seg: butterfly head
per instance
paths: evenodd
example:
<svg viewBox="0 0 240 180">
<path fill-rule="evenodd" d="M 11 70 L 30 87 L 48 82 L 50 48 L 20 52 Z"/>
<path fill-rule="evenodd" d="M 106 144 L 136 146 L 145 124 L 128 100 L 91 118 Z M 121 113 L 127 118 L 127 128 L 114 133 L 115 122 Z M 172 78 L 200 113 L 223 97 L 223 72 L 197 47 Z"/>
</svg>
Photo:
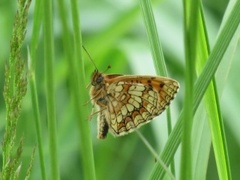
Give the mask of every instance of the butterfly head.
<svg viewBox="0 0 240 180">
<path fill-rule="evenodd" d="M 95 69 L 92 75 L 92 79 L 91 84 L 92 86 L 96 86 L 103 83 L 103 78 L 104 80 L 103 73 L 106 72 L 109 68 L 110 70 L 111 66 L 108 66 L 106 70 L 102 73 L 99 72 L 97 68 Z"/>
<path fill-rule="evenodd" d="M 96 86 L 102 83 L 103 79 L 102 73 L 100 73 L 97 69 L 93 72 L 92 77 L 91 84 L 92 86 Z"/>
</svg>

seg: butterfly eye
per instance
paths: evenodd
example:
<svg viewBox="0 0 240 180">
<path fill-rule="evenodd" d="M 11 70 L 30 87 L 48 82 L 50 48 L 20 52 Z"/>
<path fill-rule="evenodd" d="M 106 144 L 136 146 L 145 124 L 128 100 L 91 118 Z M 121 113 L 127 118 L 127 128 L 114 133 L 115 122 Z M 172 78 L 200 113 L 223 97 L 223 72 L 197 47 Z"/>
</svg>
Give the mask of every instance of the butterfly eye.
<svg viewBox="0 0 240 180">
<path fill-rule="evenodd" d="M 103 79 L 103 77 L 101 75 L 92 80 L 92 83 L 91 81 L 92 86 L 96 86 L 96 85 L 101 83 Z"/>
<path fill-rule="evenodd" d="M 102 82 L 103 78 L 101 75 L 97 77 L 96 82 L 98 84 Z"/>
</svg>

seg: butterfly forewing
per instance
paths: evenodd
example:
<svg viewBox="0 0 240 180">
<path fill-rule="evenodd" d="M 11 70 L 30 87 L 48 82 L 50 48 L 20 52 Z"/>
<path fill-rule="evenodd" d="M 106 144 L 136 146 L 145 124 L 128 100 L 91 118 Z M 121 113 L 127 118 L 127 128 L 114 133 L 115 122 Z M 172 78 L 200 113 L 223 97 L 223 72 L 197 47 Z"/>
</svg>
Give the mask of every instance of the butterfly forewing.
<svg viewBox="0 0 240 180">
<path fill-rule="evenodd" d="M 92 85 L 91 93 L 93 104 L 97 104 L 99 108 L 100 113 L 98 119 L 98 138 L 103 139 L 107 134 L 108 128 L 113 135 L 118 136 L 124 135 L 133 131 L 140 126 L 147 123 L 155 117 L 162 113 L 169 104 L 174 97 L 179 88 L 178 82 L 172 79 L 163 77 L 155 76 L 143 76 L 121 75 L 105 75 L 95 71 L 93 75 L 92 81 Z"/>
</svg>

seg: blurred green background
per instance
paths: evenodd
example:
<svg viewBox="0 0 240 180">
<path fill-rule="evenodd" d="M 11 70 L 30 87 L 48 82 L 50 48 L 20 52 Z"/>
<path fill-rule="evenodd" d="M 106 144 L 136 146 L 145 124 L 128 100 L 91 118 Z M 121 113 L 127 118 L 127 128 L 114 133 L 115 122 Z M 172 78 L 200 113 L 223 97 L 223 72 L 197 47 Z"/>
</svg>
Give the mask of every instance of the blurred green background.
<svg viewBox="0 0 240 180">
<path fill-rule="evenodd" d="M 106 73 L 129 74 L 155 75 L 149 44 L 138 1 L 117 0 L 111 1 L 104 0 L 100 1 L 94 0 L 84 1 L 80 0 L 80 13 L 83 43 L 100 71 L 104 71 L 108 65 L 112 66 Z M 81 150 L 79 139 L 79 134 L 69 86 L 69 73 L 66 55 L 63 50 L 62 41 L 63 36 L 60 23 L 57 1 L 53 3 L 54 21 L 54 69 L 57 123 L 57 131 L 61 179 L 82 179 L 81 157 L 85 155 Z M 147 149 L 136 133 L 132 133 L 127 136 L 115 138 L 110 135 L 104 140 L 96 139 L 97 129 L 96 116 L 91 121 L 91 129 L 97 180 L 105 179 L 138 179 L 143 180 L 147 179 L 155 163 L 155 159 Z M 171 106 L 172 117 L 174 125 L 183 106 L 184 84 L 184 53 L 183 30 L 183 16 L 182 1 L 168 0 L 170 1 L 153 1 L 154 14 L 167 65 L 169 76 L 179 81 L 181 86 L 180 91 Z M 232 175 L 233 179 L 240 179 L 239 169 L 240 165 L 240 132 L 239 111 L 240 103 L 239 99 L 240 85 L 238 78 L 240 66 L 239 60 L 240 50 L 235 44 L 235 51 L 227 55 L 225 61 L 232 61 L 231 66 L 226 68 L 223 61 L 218 72 L 221 76 L 222 71 L 229 71 L 228 78 L 217 79 L 217 86 L 220 86 L 220 104 L 225 126 Z M 5 64 L 9 57 L 9 50 L 15 13 L 17 8 L 16 1 L 0 0 L 0 92 L 3 91 L 4 79 L 4 70 Z M 18 125 L 17 137 L 19 142 L 20 137 L 24 135 L 24 149 L 22 161 L 22 175 L 26 172 L 33 146 L 37 144 L 31 101 L 30 91 L 28 91 L 23 103 L 22 113 Z M 40 108 L 44 145 L 44 151 L 48 177 L 49 177 L 48 135 L 47 126 L 45 84 L 44 73 L 43 38 L 41 32 L 36 59 L 36 79 Z M 205 0 L 203 4 L 210 44 L 214 45 L 217 35 L 228 1 Z M 167 141 L 167 133 L 166 114 L 164 113 L 147 125 L 139 129 L 159 154 Z M 27 60 L 27 48 L 30 42 L 32 33 L 34 0 L 30 9 L 26 39 L 23 48 L 23 58 Z M 0 134 L 1 142 L 5 129 L 5 106 L 2 92 L 0 98 Z M 207 179 L 218 179 L 213 153 L 211 149 L 209 159 Z M 41 179 L 38 153 L 36 153 L 31 179 Z M 86 56 L 85 60 L 86 82 L 89 82 L 94 66 Z M 175 154 L 176 172 L 176 177 L 179 177 L 179 151 Z M 71 24 L 71 13 L 69 13 L 69 24 Z M 65 6 L 70 6 L 67 1 Z"/>
</svg>

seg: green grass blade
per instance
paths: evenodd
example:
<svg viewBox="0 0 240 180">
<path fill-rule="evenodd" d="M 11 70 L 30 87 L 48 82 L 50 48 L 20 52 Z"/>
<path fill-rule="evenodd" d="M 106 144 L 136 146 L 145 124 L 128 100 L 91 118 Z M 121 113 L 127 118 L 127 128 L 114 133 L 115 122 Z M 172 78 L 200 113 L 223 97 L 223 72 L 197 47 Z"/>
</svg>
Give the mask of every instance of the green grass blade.
<svg viewBox="0 0 240 180">
<path fill-rule="evenodd" d="M 50 0 L 44 0 L 43 3 L 44 14 L 43 19 L 44 44 L 44 52 L 45 66 L 46 88 L 47 110 L 48 127 L 49 137 L 49 145 L 50 159 L 51 179 L 55 179 L 56 180 L 60 179 L 58 158 L 57 139 L 56 125 L 55 94 L 54 86 L 53 67 L 53 60 L 54 56 L 53 43 L 53 30 L 52 5 L 52 1 Z"/>
<path fill-rule="evenodd" d="M 31 47 L 30 52 L 32 64 L 32 68 L 35 68 L 35 56 L 39 41 L 39 36 L 41 28 L 42 18 L 43 16 L 42 11 L 43 13 L 42 3 L 41 5 L 42 1 L 40 0 L 36 0 L 35 3 L 34 10 L 34 14 L 33 19 L 34 19 L 32 32 L 31 41 Z"/>
<path fill-rule="evenodd" d="M 240 22 L 240 14 L 239 10 L 240 6 L 240 1 L 237 1 L 224 26 L 220 33 L 216 43 L 201 74 L 197 80 L 194 86 L 194 91 L 193 112 L 196 111 L 199 104 L 212 78 L 215 73 L 222 58 Z M 182 135 L 182 129 L 183 117 L 181 112 L 179 119 L 172 132 L 162 153 L 161 152 L 161 157 L 165 157 L 163 159 L 166 164 L 169 164 L 175 153 L 180 143 Z M 154 179 L 163 178 L 164 172 L 157 163 L 154 167 L 150 176 L 150 179 Z"/>
<path fill-rule="evenodd" d="M 223 126 L 223 121 L 221 117 L 220 107 L 218 101 L 217 89 L 215 84 L 215 80 L 211 81 L 213 82 L 210 82 L 209 86 L 204 96 L 204 100 L 206 109 L 208 116 L 208 120 L 210 128 L 212 139 L 213 146 L 216 162 L 218 169 L 218 174 L 220 179 L 231 179 L 231 174 L 229 170 L 230 170 L 227 150 L 225 141 L 225 134 Z M 201 71 L 204 66 L 205 62 L 208 56 L 209 48 L 207 37 L 204 26 L 203 22 L 205 21 L 201 18 L 200 21 L 202 22 L 200 27 L 199 30 L 199 40 L 201 41 L 198 50 L 198 58 L 196 66 L 197 72 L 199 75 Z"/>
<path fill-rule="evenodd" d="M 85 74 L 83 58 L 82 51 L 82 42 L 79 11 L 79 5 L 77 0 L 71 0 L 72 20 L 73 24 L 74 36 L 74 56 L 72 64 L 75 65 L 72 70 L 73 73 L 73 77 L 76 77 L 76 83 L 74 83 L 74 90 L 76 110 L 77 115 L 78 119 L 81 147 L 82 157 L 82 163 L 84 175 L 85 179 L 89 179 L 93 180 L 96 179 L 94 163 L 93 152 L 90 129 L 90 125 L 88 121 L 88 115 L 90 114 L 89 109 L 85 104 L 89 100 L 88 95 L 86 89 Z"/>
<path fill-rule="evenodd" d="M 167 76 L 167 72 L 162 49 L 159 39 L 155 21 L 153 14 L 151 5 L 151 1 L 147 0 L 140 0 L 140 4 L 142 11 L 146 29 L 147 31 L 148 38 L 150 42 L 153 59 L 154 61 L 155 69 L 158 75 Z"/>
<path fill-rule="evenodd" d="M 40 162 L 41 174 L 42 179 L 44 180 L 46 179 L 46 175 L 44 157 L 43 152 L 42 135 L 42 131 L 40 119 L 39 104 L 37 96 L 37 92 L 35 76 L 35 60 L 36 52 L 38 45 L 39 36 L 42 19 L 42 9 L 41 2 L 43 1 L 37 0 L 36 1 L 34 9 L 34 20 L 32 33 L 30 54 L 28 56 L 28 68 L 29 74 L 30 86 L 32 102 L 35 123 L 36 129 L 36 133 L 37 137 L 39 158 Z"/>
<path fill-rule="evenodd" d="M 205 179 L 206 177 L 208 163 L 211 144 L 211 138 L 209 130 L 206 119 L 206 114 L 205 109 L 202 104 L 201 104 L 196 114 L 195 115 L 195 119 L 193 123 L 192 140 L 193 164 L 192 162 L 193 175 L 193 179 Z M 201 61 L 205 62 L 208 57 L 209 53 L 209 50 L 207 34 L 205 28 L 205 22 L 203 18 L 203 13 L 201 8 L 199 15 L 199 19 L 198 38 L 198 49 L 197 54 L 196 69 L 198 75 L 199 73 L 198 68 L 197 68 Z"/>
<path fill-rule="evenodd" d="M 192 144 L 193 160 L 192 165 L 193 179 L 198 180 L 206 179 L 207 170 L 208 166 L 210 152 L 211 144 L 211 136 L 206 116 L 206 112 L 205 108 L 202 103 L 201 103 L 195 115 L 192 132 Z"/>
<path fill-rule="evenodd" d="M 216 43 L 208 59 L 207 63 L 206 63 L 202 72 L 198 79 L 198 80 L 195 84 L 195 91 L 196 97 L 195 95 L 196 102 L 200 101 L 204 93 L 203 89 L 205 90 L 211 80 L 212 75 L 215 73 L 222 58 L 234 34 L 239 24 L 240 18 L 238 8 L 240 8 L 240 2 L 238 1 L 237 1 L 230 15 L 229 16 L 227 21 L 220 33 Z"/>
<path fill-rule="evenodd" d="M 190 1 L 187 0 L 183 1 L 184 7 L 184 32 L 185 54 L 186 62 L 185 85 L 185 91 L 184 106 L 183 113 L 184 119 L 183 126 L 182 141 L 181 160 L 180 179 L 192 179 L 192 161 L 191 142 L 191 138 L 190 134 L 192 133 L 193 115 L 194 115 L 193 110 L 193 88 L 195 73 L 194 68 L 196 59 L 197 51 L 197 35 L 198 23 L 199 1 Z"/>
<path fill-rule="evenodd" d="M 35 77 L 35 73 L 34 68 L 31 62 L 31 56 L 29 53 L 28 60 L 28 70 L 29 74 L 30 86 L 32 102 L 33 111 L 35 123 L 36 129 L 37 138 L 39 155 L 41 171 L 42 179 L 45 180 L 46 178 L 45 165 L 43 153 L 42 135 L 42 131 L 40 119 L 39 104 L 37 96 L 37 91 Z M 32 54 L 32 58 L 34 55 L 35 54 Z M 34 51 L 31 52 L 34 53 Z"/>
</svg>

